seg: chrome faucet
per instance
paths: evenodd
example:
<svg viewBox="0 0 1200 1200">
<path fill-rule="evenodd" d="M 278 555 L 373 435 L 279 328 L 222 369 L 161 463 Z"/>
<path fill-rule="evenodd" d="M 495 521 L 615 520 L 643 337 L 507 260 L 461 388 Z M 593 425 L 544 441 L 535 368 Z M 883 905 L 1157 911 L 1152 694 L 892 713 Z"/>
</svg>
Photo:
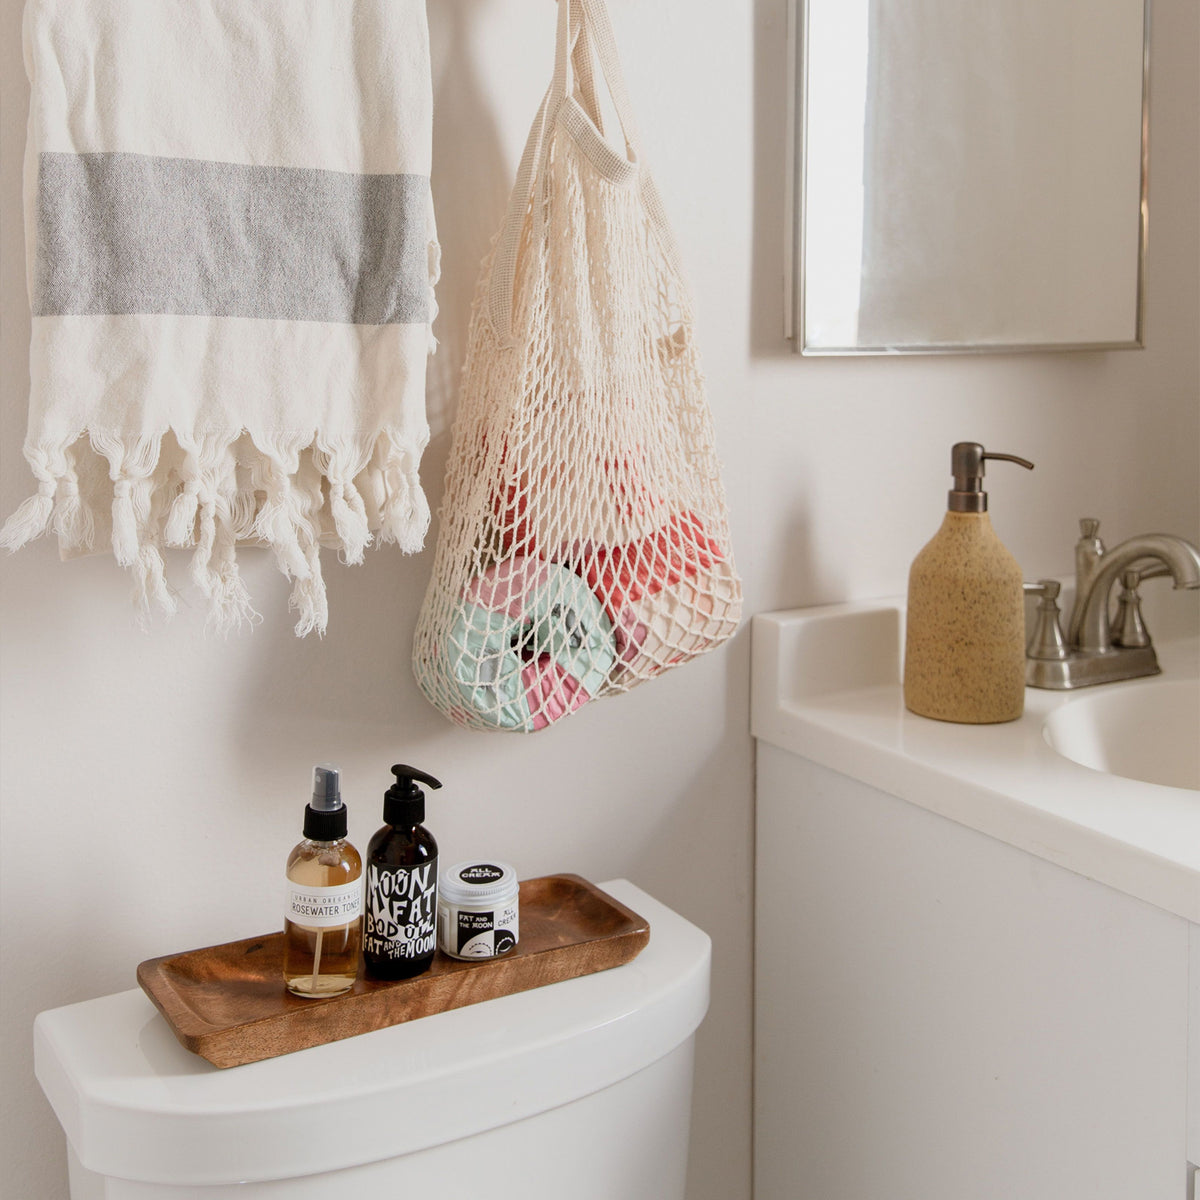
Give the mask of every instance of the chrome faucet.
<svg viewBox="0 0 1200 1200">
<path fill-rule="evenodd" d="M 1170 535 L 1150 534 L 1130 538 L 1107 552 L 1098 535 L 1099 522 L 1091 517 L 1080 521 L 1081 536 L 1076 547 L 1076 593 L 1065 639 L 1058 624 L 1058 581 L 1044 580 L 1026 586 L 1027 592 L 1041 595 L 1036 625 L 1027 648 L 1026 681 L 1029 686 L 1062 690 L 1157 674 L 1160 670 L 1152 643 L 1141 616 L 1138 586 L 1143 579 L 1171 574 L 1175 588 L 1200 588 L 1200 550 L 1184 539 Z M 1110 596 L 1118 579 L 1122 586 L 1115 634 L 1110 618 Z"/>
</svg>

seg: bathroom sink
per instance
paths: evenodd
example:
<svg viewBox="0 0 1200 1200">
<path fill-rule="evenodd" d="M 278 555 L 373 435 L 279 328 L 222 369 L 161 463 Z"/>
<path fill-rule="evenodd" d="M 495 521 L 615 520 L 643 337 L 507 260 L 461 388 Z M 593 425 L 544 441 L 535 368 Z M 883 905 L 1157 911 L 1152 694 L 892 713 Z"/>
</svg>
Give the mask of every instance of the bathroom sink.
<svg viewBox="0 0 1200 1200">
<path fill-rule="evenodd" d="M 1078 697 L 1048 715 L 1043 727 L 1043 737 L 1054 751 L 1085 767 L 1141 782 L 1200 790 L 1200 681 L 1194 680 L 1157 680 Z"/>
<path fill-rule="evenodd" d="M 904 634 L 904 599 L 887 598 L 758 615 L 754 619 L 752 729 L 761 746 L 792 754 L 1200 924 L 1200 643 L 1191 631 L 1160 639 L 1157 649 L 1162 674 L 1151 678 L 1062 691 L 1026 688 L 1024 714 L 1017 720 L 991 725 L 964 725 L 928 719 L 906 710 L 901 687 Z"/>
</svg>

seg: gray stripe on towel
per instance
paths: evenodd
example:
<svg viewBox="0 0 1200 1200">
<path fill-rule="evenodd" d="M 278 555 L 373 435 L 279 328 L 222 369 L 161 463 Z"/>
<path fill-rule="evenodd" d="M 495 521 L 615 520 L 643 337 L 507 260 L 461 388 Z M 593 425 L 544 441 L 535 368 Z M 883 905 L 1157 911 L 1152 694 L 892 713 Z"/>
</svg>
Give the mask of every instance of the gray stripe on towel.
<svg viewBox="0 0 1200 1200">
<path fill-rule="evenodd" d="M 122 153 L 79 154 L 48 152 L 39 155 L 34 313 L 38 315 L 163 314 L 348 322 L 358 324 L 426 323 L 430 318 L 427 212 L 428 178 L 409 174 L 361 175 L 301 168 L 257 166 Z"/>
</svg>

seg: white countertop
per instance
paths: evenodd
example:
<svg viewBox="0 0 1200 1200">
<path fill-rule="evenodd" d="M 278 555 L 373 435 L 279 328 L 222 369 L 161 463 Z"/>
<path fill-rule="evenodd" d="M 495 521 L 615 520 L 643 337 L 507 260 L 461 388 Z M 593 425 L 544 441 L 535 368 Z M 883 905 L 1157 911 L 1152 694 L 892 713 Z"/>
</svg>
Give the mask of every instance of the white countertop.
<svg viewBox="0 0 1200 1200">
<path fill-rule="evenodd" d="M 758 738 L 1200 924 L 1200 791 L 1137 782 L 1081 766 L 1053 752 L 1041 734 L 1048 713 L 1095 688 L 1065 692 L 1026 688 L 1025 714 L 1017 721 L 994 725 L 957 725 L 918 716 L 905 710 L 900 683 L 904 601 L 880 600 L 755 616 L 753 627 L 752 733 Z M 1200 643 L 1192 637 L 1156 645 L 1164 679 L 1196 677 L 1200 663 Z M 1103 685 L 1107 689 L 1146 683 L 1142 680 Z"/>
</svg>

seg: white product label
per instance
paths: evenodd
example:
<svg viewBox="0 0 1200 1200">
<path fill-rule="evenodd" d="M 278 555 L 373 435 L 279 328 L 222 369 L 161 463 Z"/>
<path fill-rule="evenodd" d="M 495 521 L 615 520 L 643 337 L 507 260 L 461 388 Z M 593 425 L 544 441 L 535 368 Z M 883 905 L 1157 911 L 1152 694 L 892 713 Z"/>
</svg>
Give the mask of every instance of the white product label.
<svg viewBox="0 0 1200 1200">
<path fill-rule="evenodd" d="M 362 882 L 360 878 L 351 883 L 334 886 L 305 886 L 288 880 L 285 914 L 290 922 L 312 928 L 327 928 L 345 925 L 359 918 L 362 912 Z"/>
<path fill-rule="evenodd" d="M 476 909 L 446 905 L 439 910 L 439 937 L 442 950 L 454 957 L 462 959 L 496 957 L 514 948 L 518 941 L 518 911 L 515 903 L 509 903 L 498 909 Z"/>
</svg>

